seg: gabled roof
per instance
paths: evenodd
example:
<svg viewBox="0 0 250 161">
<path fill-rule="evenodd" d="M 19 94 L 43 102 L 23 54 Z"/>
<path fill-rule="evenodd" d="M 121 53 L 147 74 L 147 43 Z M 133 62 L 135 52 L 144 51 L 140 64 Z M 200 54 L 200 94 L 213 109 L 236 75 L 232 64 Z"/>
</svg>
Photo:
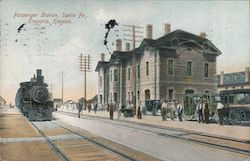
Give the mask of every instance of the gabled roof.
<svg viewBox="0 0 250 161">
<path fill-rule="evenodd" d="M 99 61 L 97 65 L 95 70 L 96 72 L 100 70 L 98 69 L 101 67 L 107 66 L 105 65 L 109 64 L 109 62 L 103 61 Z"/>
<path fill-rule="evenodd" d="M 115 59 L 113 58 L 118 59 L 116 58 L 121 59 L 126 59 L 131 57 L 132 55 L 132 51 L 127 52 L 123 51 L 114 51 L 111 57 L 111 58 Z"/>
<path fill-rule="evenodd" d="M 142 43 L 145 43 L 154 48 L 159 49 L 172 49 L 176 50 L 178 47 L 186 45 L 187 46 L 195 46 L 199 47 L 204 50 L 204 53 L 211 54 L 220 55 L 221 53 L 209 40 L 205 38 L 188 32 L 178 29 L 155 40 L 151 39 L 143 39 Z"/>
<path fill-rule="evenodd" d="M 178 29 L 159 38 L 154 40 L 152 39 L 143 39 L 139 47 L 135 48 L 135 52 L 138 57 L 145 49 L 146 48 L 150 47 L 155 49 L 159 49 L 170 50 L 170 53 L 174 51 L 178 48 L 182 46 L 192 47 L 193 46 L 200 47 L 198 48 L 202 49 L 204 54 L 213 54 L 217 56 L 221 54 L 221 52 L 207 39 L 197 35 Z M 95 70 L 96 71 L 98 71 L 100 67 L 104 66 L 103 67 L 116 63 L 117 61 L 124 60 L 131 58 L 133 53 L 133 50 L 127 52 L 123 51 L 114 51 L 110 58 L 109 62 L 103 62 L 99 61 Z"/>
</svg>

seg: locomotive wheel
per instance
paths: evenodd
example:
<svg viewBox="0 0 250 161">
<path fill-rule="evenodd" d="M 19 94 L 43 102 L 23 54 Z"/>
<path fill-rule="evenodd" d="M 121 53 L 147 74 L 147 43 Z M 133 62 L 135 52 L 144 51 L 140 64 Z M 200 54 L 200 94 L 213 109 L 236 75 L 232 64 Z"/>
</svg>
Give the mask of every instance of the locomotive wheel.
<svg viewBox="0 0 250 161">
<path fill-rule="evenodd" d="M 229 118 L 230 123 L 233 125 L 241 125 L 245 122 L 243 121 L 246 121 L 246 114 L 243 110 L 237 109 L 235 110 L 230 111 Z"/>
</svg>

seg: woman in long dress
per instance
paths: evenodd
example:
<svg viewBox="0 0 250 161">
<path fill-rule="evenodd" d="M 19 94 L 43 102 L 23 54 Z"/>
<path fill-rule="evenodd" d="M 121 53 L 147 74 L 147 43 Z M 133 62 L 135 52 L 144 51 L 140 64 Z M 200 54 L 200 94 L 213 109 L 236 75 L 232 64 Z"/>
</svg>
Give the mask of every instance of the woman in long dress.
<svg viewBox="0 0 250 161">
<path fill-rule="evenodd" d="M 209 122 L 209 106 L 207 102 L 205 100 L 204 109 L 205 123 L 208 124 Z"/>
</svg>

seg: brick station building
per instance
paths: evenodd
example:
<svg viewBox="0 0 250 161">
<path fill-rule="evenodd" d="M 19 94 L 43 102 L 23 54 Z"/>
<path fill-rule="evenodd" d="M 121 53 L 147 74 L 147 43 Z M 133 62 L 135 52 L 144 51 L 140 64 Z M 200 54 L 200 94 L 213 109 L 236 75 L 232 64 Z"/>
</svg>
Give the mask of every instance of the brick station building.
<svg viewBox="0 0 250 161">
<path fill-rule="evenodd" d="M 121 51 L 122 45 L 121 40 L 116 40 L 116 51 L 113 52 L 109 61 L 105 61 L 104 54 L 101 54 L 101 58 L 96 67 L 96 72 L 98 72 L 98 103 L 104 105 L 111 101 L 116 103 L 120 103 L 125 107 L 129 102 L 133 103 L 135 99 L 137 104 L 140 100 L 144 104 L 146 100 L 150 99 L 152 100 L 179 99 L 187 94 L 195 94 L 207 92 L 212 93 L 216 93 L 217 89 L 216 66 L 216 59 L 221 53 L 206 37 L 206 35 L 203 31 L 199 36 L 182 30 L 176 30 L 171 33 L 170 24 L 166 24 L 164 36 L 157 39 L 152 39 L 153 31 L 153 25 L 147 25 L 146 30 L 146 38 L 142 40 L 141 44 L 135 49 L 135 59 L 136 63 L 135 70 L 135 79 L 134 79 L 133 64 L 133 53 L 134 51 L 129 49 L 129 44 L 126 42 L 126 51 Z M 134 89 L 134 80 L 136 80 L 136 92 Z"/>
</svg>

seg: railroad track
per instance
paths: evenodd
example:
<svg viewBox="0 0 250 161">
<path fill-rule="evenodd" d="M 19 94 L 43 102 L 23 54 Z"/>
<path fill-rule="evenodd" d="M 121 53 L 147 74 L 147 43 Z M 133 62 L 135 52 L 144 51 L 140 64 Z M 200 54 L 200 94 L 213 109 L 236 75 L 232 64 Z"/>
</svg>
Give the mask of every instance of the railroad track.
<svg viewBox="0 0 250 161">
<path fill-rule="evenodd" d="M 107 150 L 115 154 L 116 154 L 125 160 L 131 161 L 135 161 L 137 160 L 127 155 L 113 149 L 108 147 L 108 146 L 101 144 L 91 139 L 80 134 L 65 126 L 61 124 L 55 123 L 57 125 L 77 135 L 83 139 L 85 139 L 91 143 L 92 143 L 97 146 L 105 149 L 106 150 Z"/>
<path fill-rule="evenodd" d="M 56 155 L 63 161 L 70 161 L 70 160 L 67 155 L 62 152 L 58 147 L 50 138 L 46 136 L 42 130 L 40 129 L 39 128 L 34 122 L 31 122 L 31 123 L 40 134 L 44 137 L 45 141 Z"/>
<path fill-rule="evenodd" d="M 156 125 L 151 125 L 143 123 L 139 123 L 133 122 L 133 125 L 129 124 L 131 121 L 118 120 L 116 121 L 111 121 L 105 118 L 101 117 L 102 118 L 101 123 L 105 122 L 118 126 L 134 129 L 149 132 L 165 138 L 171 138 L 192 143 L 220 149 L 231 152 L 248 156 L 249 158 L 250 150 L 250 142 L 248 141 L 239 140 L 231 138 L 226 138 L 218 136 L 210 135 L 202 133 L 189 131 L 190 130 L 186 130 L 175 128 L 164 127 Z M 77 116 L 76 114 L 68 112 L 61 112 L 67 114 L 68 114 L 72 116 Z M 100 121 L 101 120 L 95 118 L 97 118 L 97 116 L 88 116 L 89 118 L 93 118 L 98 121 Z M 179 133 L 177 134 L 169 134 L 168 131 L 175 132 Z M 159 129 L 164 131 L 160 132 L 156 132 L 160 130 Z M 122 124 L 118 123 L 120 122 L 124 123 Z"/>
<path fill-rule="evenodd" d="M 136 153 L 131 155 L 130 154 L 128 149 L 124 150 L 127 152 L 123 153 L 118 147 L 118 149 L 114 148 L 116 145 L 114 147 L 113 143 L 105 144 L 105 140 L 103 145 L 103 140 L 99 138 L 101 137 L 94 136 L 88 137 L 83 134 L 77 130 L 73 128 L 59 122 L 52 121 L 50 122 L 31 122 L 31 123 L 38 132 L 43 136 L 45 141 L 56 155 L 63 161 L 68 161 L 75 160 L 75 157 L 73 157 L 72 152 L 69 152 L 69 149 L 72 148 L 71 151 L 82 146 L 73 143 L 75 145 L 71 145 L 66 142 L 69 142 L 73 140 L 61 140 L 61 144 L 55 139 L 51 139 L 51 137 L 56 137 L 54 136 L 49 136 L 45 133 L 52 133 L 42 129 L 44 128 L 39 125 L 44 124 L 46 124 L 45 127 L 56 127 L 58 132 L 59 127 L 60 128 L 62 129 L 60 131 L 64 130 L 64 134 L 74 136 L 74 140 L 78 142 L 84 142 L 84 146 L 81 147 L 83 148 L 78 152 L 82 153 L 82 151 L 87 151 L 86 157 L 90 156 L 90 155 L 88 151 L 94 150 L 93 151 L 91 155 L 97 158 L 92 158 L 92 160 L 101 160 L 105 159 L 115 161 L 125 160 L 126 161 L 131 161 L 146 160 L 144 159 L 139 159 L 141 158 L 136 156 L 141 155 L 145 158 L 150 158 L 147 160 L 153 160 L 158 161 L 159 159 L 149 156 L 140 152 L 136 152 L 135 150 L 131 149 L 129 150 Z M 97 154 L 95 154 L 95 151 L 103 151 L 106 153 Z M 63 145 L 63 141 L 65 142 L 65 146 Z M 75 155 L 78 151 L 74 151 Z"/>
<path fill-rule="evenodd" d="M 164 137 L 168 138 L 172 138 L 193 143 L 207 146 L 224 150 L 232 152 L 249 156 L 250 152 L 250 145 L 248 142 L 244 142 L 236 140 L 232 140 L 228 139 L 227 138 L 223 139 L 220 137 L 214 137 L 212 136 L 194 133 L 189 133 L 183 132 L 179 134 L 171 134 L 155 132 L 156 131 L 140 128 L 131 126 L 123 125 L 118 125 L 125 127 L 148 132 Z M 244 147 L 242 148 L 236 148 L 239 146 Z"/>
</svg>

